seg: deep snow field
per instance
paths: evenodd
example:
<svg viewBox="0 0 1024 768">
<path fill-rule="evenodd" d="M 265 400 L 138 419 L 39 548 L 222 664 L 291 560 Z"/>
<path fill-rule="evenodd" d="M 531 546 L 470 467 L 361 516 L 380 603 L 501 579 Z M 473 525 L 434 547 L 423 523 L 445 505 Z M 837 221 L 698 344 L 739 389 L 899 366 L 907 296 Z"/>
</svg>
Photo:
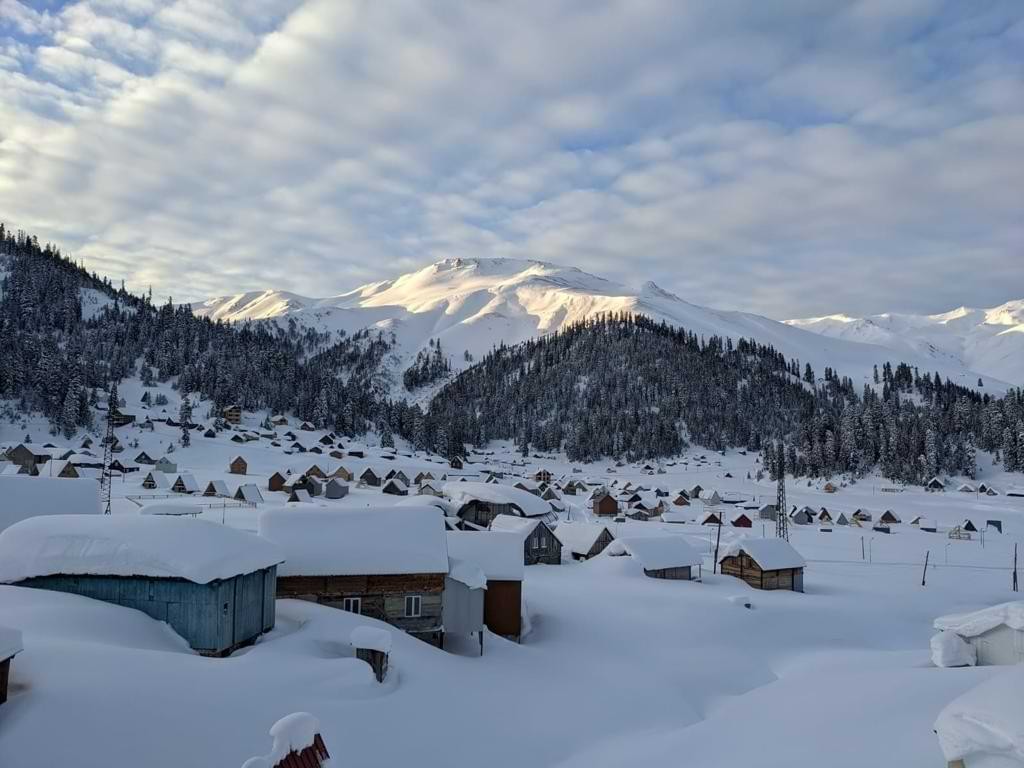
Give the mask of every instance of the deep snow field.
<svg viewBox="0 0 1024 768">
<path fill-rule="evenodd" d="M 850 514 L 855 508 L 894 509 L 904 522 L 887 535 L 863 528 L 791 526 L 791 542 L 806 559 L 805 594 L 755 591 L 738 580 L 712 573 L 713 527 L 646 522 L 608 523 L 614 534 L 682 535 L 706 553 L 702 583 L 652 580 L 629 558 L 597 557 L 589 562 L 527 567 L 524 588 L 531 628 L 521 646 L 488 634 L 482 658 L 468 639 L 443 652 L 395 631 L 391 676 L 383 686 L 373 682 L 368 666 L 350 657 L 349 632 L 374 620 L 298 601 L 278 601 L 277 627 L 256 645 L 224 660 L 195 656 L 170 629 L 136 611 L 75 596 L 0 586 L 0 623 L 23 630 L 25 650 L 13 662 L 10 700 L 0 708 L 0 767 L 5 768 L 144 766 L 148 768 L 233 768 L 270 748 L 269 727 L 288 712 L 307 711 L 319 717 L 325 742 L 337 764 L 362 768 L 392 766 L 777 766 L 791 768 L 886 766 L 933 768 L 944 762 L 931 725 L 946 702 L 1001 670 L 994 668 L 939 669 L 931 666 L 928 643 L 935 617 L 1010 600 L 1013 545 L 1024 536 L 1024 499 L 908 488 L 889 494 L 890 482 L 874 476 L 828 495 L 805 481 L 788 480 L 788 502 Z M 608 463 L 583 466 L 532 457 L 521 475 L 545 467 L 555 474 L 666 487 L 673 492 L 693 484 L 774 503 L 775 484 L 745 480 L 756 472 L 756 456 L 691 449 L 686 461 L 651 477 L 632 465 L 607 474 Z M 330 472 L 338 461 L 309 453 L 287 456 L 264 440 L 243 445 L 193 432 L 192 445 L 169 456 L 200 482 L 225 479 L 233 489 L 244 478 L 226 473 L 230 458 L 242 454 L 267 501 L 259 508 L 213 508 L 204 517 L 253 530 L 260 510 L 284 503 L 284 495 L 265 492 L 267 477 L 275 470 L 318 464 Z M 447 472 L 436 457 L 400 455 L 390 462 L 371 446 L 366 457 L 342 462 L 357 475 L 364 469 Z M 140 449 L 159 457 L 180 431 L 159 425 L 153 434 L 129 427 L 119 430 L 120 441 L 140 440 L 119 457 L 129 461 Z M 136 514 L 144 469 L 114 484 L 114 514 Z M 1002 520 L 1005 533 L 952 542 L 944 532 L 969 517 L 981 528 L 989 518 Z M 398 499 L 354 485 L 344 501 L 316 501 L 339 509 L 391 503 Z M 490 456 L 470 455 L 466 473 L 485 467 L 505 469 L 520 458 L 503 445 Z M 1021 479 L 1000 473 L 984 456 L 981 479 L 1003 490 Z M 938 523 L 941 532 L 928 534 L 907 524 L 919 513 Z M 586 519 L 585 497 L 566 497 L 569 517 Z M 20 442 L 25 430 L 0 425 L 0 446 Z M 33 441 L 73 445 L 32 424 Z M 931 551 L 926 587 L 920 586 L 925 552 Z M 739 594 L 753 601 L 750 610 L 729 599 Z M 323 432 L 300 433 L 310 447 Z M 724 527 L 723 542 L 740 532 Z M 749 534 L 763 535 L 757 520 Z M 130 404 L 139 397 L 122 389 Z"/>
</svg>

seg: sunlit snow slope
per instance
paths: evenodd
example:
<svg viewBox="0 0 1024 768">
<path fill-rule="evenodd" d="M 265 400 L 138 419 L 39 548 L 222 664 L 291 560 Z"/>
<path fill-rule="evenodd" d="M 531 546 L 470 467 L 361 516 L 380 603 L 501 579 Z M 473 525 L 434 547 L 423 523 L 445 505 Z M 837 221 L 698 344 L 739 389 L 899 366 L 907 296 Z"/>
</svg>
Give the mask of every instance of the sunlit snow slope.
<svg viewBox="0 0 1024 768">
<path fill-rule="evenodd" d="M 508 259 L 447 259 L 395 279 L 365 285 L 350 292 L 326 299 L 312 299 L 281 291 L 254 292 L 218 298 L 192 305 L 195 314 L 233 322 L 248 320 L 291 320 L 321 329 L 352 331 L 371 326 L 394 331 L 398 344 L 399 364 L 406 363 L 432 339 L 440 339 L 455 369 L 467 366 L 463 353 L 468 351 L 475 360 L 499 343 L 514 344 L 600 313 L 625 311 L 645 315 L 706 336 L 746 337 L 770 344 L 788 357 L 811 363 L 819 377 L 827 365 L 859 382 L 869 379 L 874 364 L 902 360 L 973 386 L 980 375 L 951 357 L 940 361 L 903 346 L 897 348 L 830 337 L 748 313 L 719 311 L 691 304 L 649 282 L 637 291 L 575 269 L 539 262 Z M 986 386 L 997 392 L 1006 385 L 985 376 Z"/>
<path fill-rule="evenodd" d="M 977 370 L 1015 385 L 1024 385 L 1024 300 L 1016 300 L 990 309 L 959 308 L 946 313 L 934 315 L 883 314 L 860 318 L 838 315 L 787 321 L 789 325 L 812 331 L 833 338 L 883 345 L 904 352 L 911 352 L 951 366 Z"/>
</svg>

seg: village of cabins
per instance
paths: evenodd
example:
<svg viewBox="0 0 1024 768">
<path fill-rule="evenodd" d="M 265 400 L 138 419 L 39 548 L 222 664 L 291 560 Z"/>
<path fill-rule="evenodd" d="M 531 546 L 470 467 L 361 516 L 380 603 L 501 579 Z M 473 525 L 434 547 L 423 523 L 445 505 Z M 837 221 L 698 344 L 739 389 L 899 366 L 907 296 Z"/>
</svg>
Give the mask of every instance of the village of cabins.
<svg viewBox="0 0 1024 768">
<path fill-rule="evenodd" d="M 875 539 L 907 529 L 933 535 L 954 544 L 1003 533 L 1003 519 L 986 515 L 943 521 L 900 506 L 901 493 L 877 494 L 889 503 L 876 505 L 796 504 L 779 511 L 773 484 L 735 478 L 715 452 L 696 452 L 674 461 L 578 467 L 544 459 L 481 451 L 452 459 L 368 446 L 278 414 L 258 420 L 232 405 L 208 424 L 181 425 L 165 415 L 140 420 L 118 411 L 109 467 L 115 512 L 104 516 L 100 490 L 104 448 L 99 438 L 84 437 L 73 444 L 22 442 L 0 450 L 0 583 L 73 594 L 135 609 L 170 626 L 197 654 L 222 658 L 253 644 L 275 627 L 277 599 L 298 599 L 373 619 L 349 638 L 352 656 L 366 662 L 381 685 L 388 678 L 389 627 L 443 650 L 455 639 L 470 640 L 478 656 L 486 654 L 486 635 L 520 643 L 529 630 L 525 576 L 529 568 L 563 567 L 600 557 L 627 558 L 645 578 L 693 583 L 726 578 L 755 591 L 814 591 L 813 571 L 794 545 L 776 535 L 780 513 L 791 530 L 826 535 L 844 528 Z M 939 666 L 1024 662 L 1024 610 L 1012 604 L 987 609 L 987 620 L 937 616 L 933 656 Z M 154 449 L 182 428 L 194 431 L 194 441 L 234 447 L 221 468 L 178 462 L 190 452 Z M 1010 501 L 1024 497 L 1023 489 L 932 479 L 921 492 Z M 24 643 L 17 627 L 0 627 L 0 702 L 5 701 Z M 319 765 L 328 749 L 316 731 L 296 749 L 284 749 L 276 765 Z M 280 458 L 276 469 L 253 471 L 249 457 L 256 446 Z M 844 480 L 816 483 L 814 492 L 839 503 L 848 487 Z M 14 696 L 32 697 L 31 686 L 22 686 Z M 754 457 L 736 456 L 753 468 Z M 732 490 L 745 483 L 751 493 Z M 89 546 L 111 540 L 116 546 Z"/>
</svg>

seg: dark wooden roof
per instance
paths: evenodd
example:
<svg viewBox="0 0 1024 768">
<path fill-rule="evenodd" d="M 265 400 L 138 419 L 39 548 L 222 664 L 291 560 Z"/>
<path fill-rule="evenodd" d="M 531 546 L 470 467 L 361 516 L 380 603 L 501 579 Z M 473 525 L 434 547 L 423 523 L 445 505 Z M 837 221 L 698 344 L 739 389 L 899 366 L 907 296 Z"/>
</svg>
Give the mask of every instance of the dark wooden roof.
<svg viewBox="0 0 1024 768">
<path fill-rule="evenodd" d="M 314 738 L 314 743 L 300 751 L 293 751 L 276 764 L 274 768 L 321 768 L 330 756 L 319 733 Z"/>
</svg>

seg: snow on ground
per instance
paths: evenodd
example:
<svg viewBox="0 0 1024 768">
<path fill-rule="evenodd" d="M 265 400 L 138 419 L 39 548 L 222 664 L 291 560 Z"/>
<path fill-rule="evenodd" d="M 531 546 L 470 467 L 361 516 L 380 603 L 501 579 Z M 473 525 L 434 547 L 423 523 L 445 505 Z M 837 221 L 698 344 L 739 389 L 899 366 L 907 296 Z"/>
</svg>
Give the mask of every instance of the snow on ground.
<svg viewBox="0 0 1024 768">
<path fill-rule="evenodd" d="M 790 768 L 869 765 L 932 768 L 944 759 L 931 726 L 947 702 L 1000 672 L 996 667 L 941 669 L 931 665 L 929 647 L 934 618 L 1012 600 L 1010 573 L 1014 543 L 1024 538 L 1024 499 L 908 488 L 891 494 L 887 480 L 870 477 L 830 495 L 805 481 L 789 481 L 789 503 L 839 511 L 894 509 L 904 522 L 887 535 L 864 528 L 793 526 L 791 541 L 807 562 L 805 594 L 754 591 L 740 581 L 713 573 L 714 528 L 649 522 L 607 523 L 615 536 L 682 536 L 703 554 L 703 583 L 649 579 L 634 558 L 601 556 L 588 562 L 526 568 L 524 592 L 532 628 L 520 646 L 488 634 L 483 658 L 459 638 L 444 652 L 394 631 L 393 674 L 382 687 L 374 682 L 368 666 L 353 658 L 349 638 L 357 626 L 379 624 L 329 607 L 278 600 L 278 627 L 255 646 L 224 660 L 197 657 L 166 627 L 135 611 L 72 596 L 0 586 L 0 623 L 22 631 L 24 650 L 12 663 L 11 699 L 0 710 L 0 765 L 31 768 L 145 765 L 149 768 L 235 766 L 267 750 L 269 726 L 291 712 L 309 712 L 319 719 L 326 744 L 339 763 L 357 766 L 651 766 L 755 764 Z M 545 466 L 557 475 L 664 486 L 673 492 L 696 484 L 748 499 L 774 502 L 775 486 L 744 479 L 756 471 L 755 456 L 695 451 L 654 477 L 630 465 L 608 474 L 607 463 L 578 467 L 559 459 L 531 459 L 523 475 Z M 193 432 L 192 446 L 170 456 L 200 481 L 255 482 L 264 490 L 271 471 L 316 463 L 330 472 L 338 461 L 310 453 L 287 456 L 264 440 L 243 445 Z M 436 457 L 399 455 L 391 462 L 372 447 L 365 459 L 344 459 L 348 470 L 449 471 Z M 981 528 L 988 519 L 1001 519 L 1005 531 L 957 542 L 907 525 L 918 514 L 947 529 L 969 517 Z M 180 431 L 159 425 L 152 435 L 130 427 L 118 431 L 123 442 L 139 439 L 121 458 L 144 450 L 158 457 Z M 262 508 L 228 506 L 220 500 L 193 499 L 215 505 L 202 518 L 254 531 Z M 354 484 L 347 499 L 313 502 L 343 511 L 395 503 L 400 500 Z M 142 472 L 114 483 L 114 513 L 138 514 L 140 501 Z M 723 528 L 722 547 L 742 534 L 771 537 L 773 524 L 757 521 L 749 532 Z M 566 496 L 568 519 L 589 520 L 584 497 Z M 519 459 L 506 444 L 485 460 L 507 470 Z M 240 454 L 249 462 L 249 478 L 227 473 L 229 459 Z M 987 467 L 982 479 L 1003 489 L 1010 478 Z M 22 429 L 3 424 L 0 443 L 18 442 Z M 266 492 L 266 508 L 283 504 L 285 495 Z M 920 586 L 925 552 L 930 552 L 927 586 Z M 323 434 L 297 432 L 307 447 Z M 748 597 L 751 609 L 732 598 Z"/>
</svg>

